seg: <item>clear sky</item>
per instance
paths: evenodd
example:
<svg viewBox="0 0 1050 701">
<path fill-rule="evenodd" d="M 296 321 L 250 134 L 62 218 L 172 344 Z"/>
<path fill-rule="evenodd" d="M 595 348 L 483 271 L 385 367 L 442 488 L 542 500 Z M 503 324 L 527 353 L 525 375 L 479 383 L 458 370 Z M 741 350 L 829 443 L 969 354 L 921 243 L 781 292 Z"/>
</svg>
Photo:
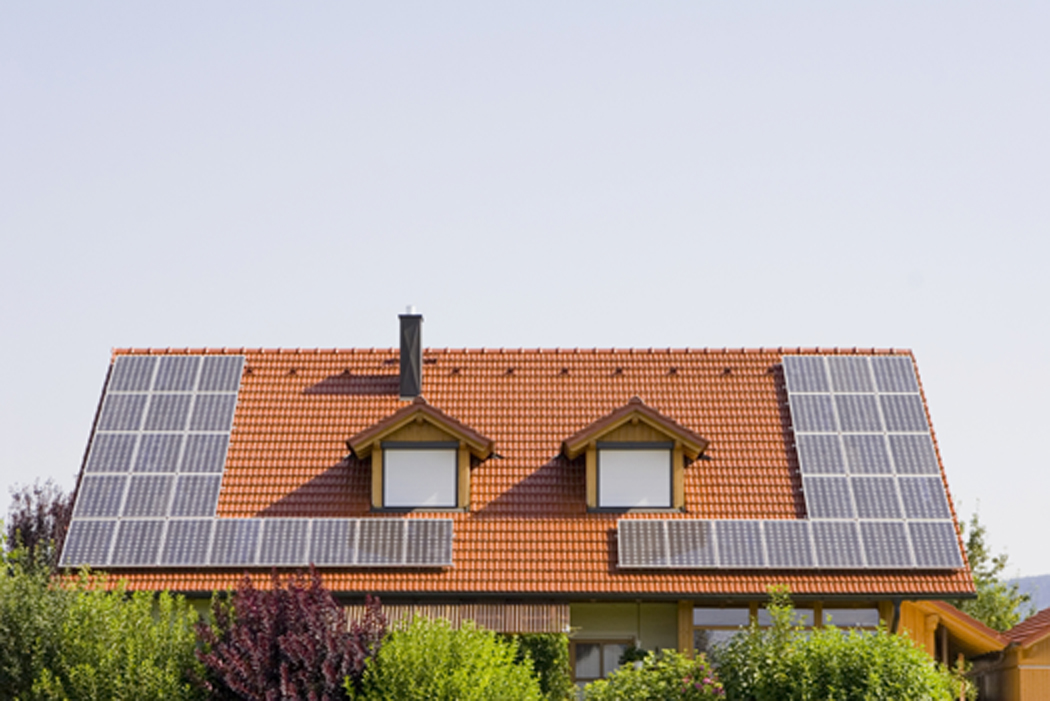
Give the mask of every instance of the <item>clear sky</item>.
<svg viewBox="0 0 1050 701">
<path fill-rule="evenodd" d="M 953 496 L 966 516 L 979 507 L 995 548 L 1009 551 L 1012 575 L 1050 573 L 1045 533 L 1050 467 L 1045 440 L 1050 424 L 1050 125 L 1050 4 L 951 2 L 810 3 L 750 2 L 281 3 L 251 2 L 110 3 L 4 2 L 0 11 L 0 499 L 11 485 L 46 476 L 73 488 L 113 346 L 389 347 L 397 344 L 397 313 L 411 302 L 425 314 L 424 343 L 434 347 L 674 347 L 843 346 L 912 348 L 916 354 Z"/>
</svg>

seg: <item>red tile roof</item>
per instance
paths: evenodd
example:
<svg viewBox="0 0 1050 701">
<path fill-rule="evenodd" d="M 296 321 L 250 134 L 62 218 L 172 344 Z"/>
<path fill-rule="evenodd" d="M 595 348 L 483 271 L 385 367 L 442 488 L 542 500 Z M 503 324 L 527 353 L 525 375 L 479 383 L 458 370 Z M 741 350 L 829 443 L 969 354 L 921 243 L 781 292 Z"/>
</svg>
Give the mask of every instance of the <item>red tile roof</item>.
<svg viewBox="0 0 1050 701">
<path fill-rule="evenodd" d="M 692 463 L 685 472 L 686 518 L 795 519 L 806 516 L 780 364 L 782 353 L 910 354 L 906 351 L 793 349 L 687 350 L 426 350 L 424 354 L 423 395 L 429 404 L 493 441 L 496 455 L 473 469 L 470 512 L 455 514 L 454 566 L 445 570 L 396 571 L 349 569 L 323 571 L 324 581 L 333 590 L 359 592 L 424 592 L 462 594 L 761 596 L 771 583 L 786 583 L 798 595 L 858 595 L 947 596 L 973 592 L 968 571 L 757 572 L 753 571 L 635 572 L 617 570 L 614 536 L 617 514 L 586 512 L 584 457 L 568 462 L 561 454 L 562 441 L 637 397 L 664 416 L 710 441 L 703 460 Z M 247 359 L 218 507 L 219 517 L 406 517 L 370 511 L 370 469 L 347 454 L 346 441 L 406 406 L 398 397 L 398 353 L 397 349 L 319 350 L 256 349 L 178 350 L 117 350 L 115 354 L 244 354 Z M 241 572 L 153 570 L 122 572 L 130 587 L 204 591 L 233 586 Z"/>
<path fill-rule="evenodd" d="M 1023 647 L 1029 646 L 1045 638 L 1050 636 L 1050 608 L 1045 608 L 1003 634 L 1010 641 Z"/>
</svg>

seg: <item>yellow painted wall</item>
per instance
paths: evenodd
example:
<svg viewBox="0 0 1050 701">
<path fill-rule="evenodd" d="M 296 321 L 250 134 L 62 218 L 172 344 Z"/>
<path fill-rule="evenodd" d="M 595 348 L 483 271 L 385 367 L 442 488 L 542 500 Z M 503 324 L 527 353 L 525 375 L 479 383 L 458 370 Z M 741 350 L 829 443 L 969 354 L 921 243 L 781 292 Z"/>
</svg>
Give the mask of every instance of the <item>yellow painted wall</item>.
<svg viewBox="0 0 1050 701">
<path fill-rule="evenodd" d="M 579 640 L 596 639 L 625 639 L 636 640 L 639 647 L 650 650 L 658 648 L 665 649 L 677 647 L 677 603 L 579 603 L 570 605 L 570 624 L 573 629 L 572 637 Z"/>
</svg>

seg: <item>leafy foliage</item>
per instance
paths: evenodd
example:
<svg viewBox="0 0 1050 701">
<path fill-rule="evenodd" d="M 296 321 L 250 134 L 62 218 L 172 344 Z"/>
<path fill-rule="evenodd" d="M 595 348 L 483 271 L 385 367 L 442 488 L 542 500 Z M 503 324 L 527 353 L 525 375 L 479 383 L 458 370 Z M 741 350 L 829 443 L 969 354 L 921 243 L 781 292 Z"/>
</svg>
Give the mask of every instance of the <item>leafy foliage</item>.
<svg viewBox="0 0 1050 701">
<path fill-rule="evenodd" d="M 374 659 L 368 661 L 360 689 L 352 698 L 374 701 L 486 701 L 492 699 L 514 699 L 518 701 L 540 701 L 543 697 L 538 681 L 529 666 L 515 661 L 518 653 L 517 644 L 489 631 L 478 628 L 473 622 L 466 622 L 458 629 L 452 628 L 448 621 L 416 617 L 406 628 L 391 633 Z M 348 690 L 354 691 L 353 684 L 347 683 Z"/>
<path fill-rule="evenodd" d="M 25 549 L 17 549 L 4 553 L 0 578 L 0 689 L 4 699 L 67 699 L 71 701 L 106 699 L 191 699 L 197 696 L 187 673 L 193 665 L 195 613 L 183 599 L 164 594 L 155 599 L 150 593 L 127 594 L 121 586 L 107 591 L 104 580 L 93 578 L 85 572 L 73 581 L 53 582 L 48 571 L 36 564 L 25 566 L 33 559 Z"/>
<path fill-rule="evenodd" d="M 58 561 L 72 514 L 73 502 L 73 493 L 67 494 L 50 479 L 43 483 L 38 481 L 31 485 L 11 489 L 12 498 L 8 512 L 6 535 L 8 546 L 26 549 L 28 557 L 24 559 L 24 566 L 41 566 L 53 571 L 57 568 Z"/>
<path fill-rule="evenodd" d="M 1026 593 L 1021 592 L 1017 584 L 1008 584 L 1001 579 L 1007 566 L 1008 554 L 993 555 L 986 541 L 986 527 L 979 521 L 978 513 L 973 513 L 968 525 L 962 527 L 969 562 L 973 576 L 977 595 L 976 599 L 952 601 L 956 607 L 997 631 L 1006 631 L 1034 612 L 1030 603 L 1031 597 Z"/>
<path fill-rule="evenodd" d="M 633 663 L 625 664 L 605 678 L 588 684 L 584 691 L 585 701 L 618 701 L 625 698 L 634 701 L 711 701 L 724 698 L 725 694 L 723 688 L 711 666 L 703 655 L 693 659 L 674 651 L 663 651 L 656 653 L 649 653 L 638 667 Z"/>
<path fill-rule="evenodd" d="M 507 636 L 518 644 L 518 649 L 515 661 L 521 664 L 527 660 L 538 677 L 541 691 L 548 701 L 562 701 L 566 699 L 574 698 L 575 686 L 572 680 L 569 653 L 568 635 L 555 633 L 537 633 Z"/>
<path fill-rule="evenodd" d="M 875 632 L 843 631 L 832 626 L 807 632 L 793 623 L 795 615 L 785 588 L 771 589 L 771 603 L 768 608 L 772 621 L 770 628 L 759 628 L 755 622 L 724 645 L 715 649 L 714 657 L 728 699 L 744 701 L 895 701 L 901 699 L 920 701 L 951 701 L 959 698 L 961 680 L 936 664 L 927 654 L 902 635 L 892 635 L 881 628 Z"/>
<path fill-rule="evenodd" d="M 361 621 L 348 625 L 345 613 L 322 585 L 319 574 L 312 570 L 309 576 L 297 575 L 282 583 L 274 571 L 271 590 L 258 590 L 246 574 L 230 601 L 216 596 L 212 603 L 213 623 L 197 625 L 197 634 L 204 648 L 197 654 L 205 669 L 202 685 L 216 699 L 291 700 L 347 699 L 343 683 L 349 678 L 351 686 L 359 680 L 367 660 L 376 653 L 386 632 L 386 620 L 376 599 L 368 598 L 366 613 Z"/>
</svg>

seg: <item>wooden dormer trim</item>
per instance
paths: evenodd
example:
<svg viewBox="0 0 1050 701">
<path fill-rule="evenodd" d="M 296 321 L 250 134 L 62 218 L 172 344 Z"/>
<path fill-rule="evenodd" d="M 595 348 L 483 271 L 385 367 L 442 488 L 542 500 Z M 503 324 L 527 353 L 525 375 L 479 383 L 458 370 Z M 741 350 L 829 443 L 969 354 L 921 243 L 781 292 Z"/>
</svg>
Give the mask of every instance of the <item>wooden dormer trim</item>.
<svg viewBox="0 0 1050 701">
<path fill-rule="evenodd" d="M 383 442 L 395 442 L 405 444 L 417 443 L 423 445 L 434 442 L 451 442 L 458 445 L 457 469 L 458 479 L 457 508 L 468 509 L 470 504 L 470 479 L 471 457 L 481 461 L 491 457 L 495 442 L 429 404 L 420 395 L 412 403 L 347 440 L 346 445 L 354 456 L 359 459 L 371 458 L 371 502 L 374 509 L 384 509 L 383 474 Z"/>
<path fill-rule="evenodd" d="M 648 444 L 672 445 L 672 508 L 681 510 L 685 507 L 684 470 L 686 461 L 693 462 L 707 449 L 709 442 L 697 433 L 681 425 L 645 404 L 639 397 L 635 396 L 625 405 L 585 427 L 563 442 L 562 453 L 571 460 L 585 453 L 586 485 L 586 501 L 589 509 L 598 509 L 598 451 L 600 447 L 613 447 L 617 444 L 631 445 Z"/>
</svg>

